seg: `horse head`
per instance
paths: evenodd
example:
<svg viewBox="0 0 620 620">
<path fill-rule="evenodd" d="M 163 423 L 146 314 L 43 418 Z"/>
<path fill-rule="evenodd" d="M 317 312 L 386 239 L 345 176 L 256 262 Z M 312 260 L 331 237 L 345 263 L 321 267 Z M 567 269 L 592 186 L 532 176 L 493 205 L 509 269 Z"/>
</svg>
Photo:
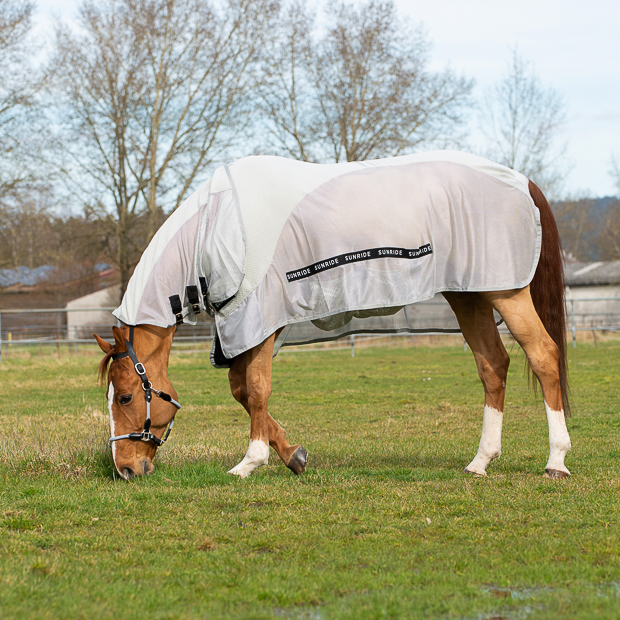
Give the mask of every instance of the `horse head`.
<svg viewBox="0 0 620 620">
<path fill-rule="evenodd" d="M 177 394 L 167 376 L 168 361 L 174 328 L 162 328 L 146 325 L 131 327 L 113 327 L 115 343 L 111 345 L 95 334 L 94 336 L 105 355 L 98 368 L 102 382 L 107 373 L 107 391 L 111 430 L 111 444 L 115 468 L 123 478 L 130 479 L 136 476 L 149 475 L 154 471 L 153 459 L 159 446 L 166 440 L 175 415 L 180 406 L 177 400 Z"/>
</svg>

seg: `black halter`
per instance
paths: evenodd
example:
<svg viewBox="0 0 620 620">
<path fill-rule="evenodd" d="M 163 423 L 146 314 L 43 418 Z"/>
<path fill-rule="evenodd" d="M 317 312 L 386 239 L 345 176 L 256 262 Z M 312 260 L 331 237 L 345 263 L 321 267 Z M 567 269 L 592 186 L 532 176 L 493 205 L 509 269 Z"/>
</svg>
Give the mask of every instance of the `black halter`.
<svg viewBox="0 0 620 620">
<path fill-rule="evenodd" d="M 174 416 L 171 421 L 163 438 L 159 439 L 154 434 L 150 432 L 151 421 L 150 412 L 150 406 L 153 393 L 164 401 L 172 403 L 177 409 L 181 409 L 181 405 L 168 394 L 154 388 L 147 377 L 145 367 L 137 358 L 133 346 L 134 326 L 129 326 L 129 339 L 126 343 L 128 351 L 111 355 L 113 361 L 123 358 L 129 357 L 134 364 L 134 368 L 141 380 L 146 403 L 146 417 L 143 432 L 135 432 L 119 436 L 111 437 L 110 442 L 126 439 L 139 440 L 146 442 L 152 441 L 156 446 L 160 447 L 166 442 L 174 424 Z"/>
</svg>

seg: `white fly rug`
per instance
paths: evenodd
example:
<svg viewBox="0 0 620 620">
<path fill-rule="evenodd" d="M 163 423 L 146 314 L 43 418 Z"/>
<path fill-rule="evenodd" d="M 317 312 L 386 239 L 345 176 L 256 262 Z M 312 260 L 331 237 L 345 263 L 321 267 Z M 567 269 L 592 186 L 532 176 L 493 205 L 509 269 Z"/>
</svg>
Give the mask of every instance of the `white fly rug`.
<svg viewBox="0 0 620 620">
<path fill-rule="evenodd" d="M 142 256 L 115 316 L 128 325 L 149 324 L 165 327 L 176 324 L 169 298 L 178 294 L 188 323 L 196 322 L 185 289 L 207 284 L 209 304 L 215 307 L 217 336 L 212 355 L 213 364 L 226 367 L 232 358 L 258 344 L 280 327 L 311 321 L 314 329 L 330 339 L 351 333 L 346 327 L 368 316 L 393 315 L 410 304 L 426 300 L 443 291 L 481 291 L 523 288 L 532 280 L 540 253 L 541 234 L 539 214 L 529 194 L 527 177 L 479 157 L 452 151 L 435 152 L 369 161 L 322 165 L 269 156 L 248 157 L 217 169 L 212 178 L 184 202 L 161 227 Z"/>
</svg>

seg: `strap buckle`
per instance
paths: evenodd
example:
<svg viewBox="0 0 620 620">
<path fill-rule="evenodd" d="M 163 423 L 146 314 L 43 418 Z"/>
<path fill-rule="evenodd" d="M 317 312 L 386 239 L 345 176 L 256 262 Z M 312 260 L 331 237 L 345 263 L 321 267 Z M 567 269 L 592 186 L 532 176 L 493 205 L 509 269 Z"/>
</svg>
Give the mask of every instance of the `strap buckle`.
<svg viewBox="0 0 620 620">
<path fill-rule="evenodd" d="M 215 311 L 211 304 L 209 300 L 208 291 L 208 287 L 207 282 L 205 277 L 199 277 L 199 281 L 203 298 L 204 305 L 206 310 L 211 317 L 215 317 Z"/>
<path fill-rule="evenodd" d="M 186 292 L 188 300 L 193 312 L 198 315 L 201 311 L 199 303 L 199 298 L 198 287 L 194 285 L 186 286 Z"/>
<path fill-rule="evenodd" d="M 169 297 L 169 300 L 172 312 L 175 317 L 176 324 L 179 325 L 183 323 L 183 309 L 181 301 L 179 295 L 174 295 Z"/>
<path fill-rule="evenodd" d="M 144 365 L 140 362 L 138 362 L 134 364 L 135 371 L 136 369 L 137 374 L 141 376 L 146 375 L 146 371 Z"/>
</svg>

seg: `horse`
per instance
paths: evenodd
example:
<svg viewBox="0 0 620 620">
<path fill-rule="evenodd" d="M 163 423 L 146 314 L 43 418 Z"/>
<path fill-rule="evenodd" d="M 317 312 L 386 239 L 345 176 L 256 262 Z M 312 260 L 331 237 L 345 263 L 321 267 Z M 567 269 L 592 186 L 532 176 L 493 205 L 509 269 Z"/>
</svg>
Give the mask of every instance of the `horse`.
<svg viewBox="0 0 620 620">
<path fill-rule="evenodd" d="M 549 204 L 540 189 L 522 174 L 481 158 L 448 150 L 424 154 L 345 164 L 309 164 L 276 157 L 248 157 L 220 169 L 174 212 L 149 244 L 115 313 L 122 326 L 113 328 L 114 345 L 93 334 L 105 356 L 98 367 L 101 381 L 107 377 L 112 453 L 116 470 L 125 480 L 153 473 L 156 450 L 165 443 L 181 404 L 167 374 L 171 345 L 178 325 L 205 309 L 215 317 L 217 330 L 211 354 L 213 366 L 227 368 L 232 395 L 250 415 L 250 443 L 244 458 L 228 472 L 243 479 L 268 462 L 270 446 L 296 476 L 305 472 L 308 454 L 303 445 L 289 443 L 285 430 L 269 415 L 268 404 L 272 389 L 272 361 L 277 337 L 290 325 L 304 321 L 339 337 L 354 318 L 395 315 L 409 305 L 441 293 L 455 314 L 460 331 L 473 354 L 484 393 L 482 432 L 476 455 L 463 472 L 485 477 L 489 464 L 500 456 L 502 425 L 509 358 L 498 331 L 497 312 L 525 353 L 529 371 L 541 386 L 549 433 L 549 457 L 543 475 L 557 480 L 571 476 L 564 462 L 571 445 L 565 418 L 570 414 L 562 253 L 557 227 Z"/>
</svg>

